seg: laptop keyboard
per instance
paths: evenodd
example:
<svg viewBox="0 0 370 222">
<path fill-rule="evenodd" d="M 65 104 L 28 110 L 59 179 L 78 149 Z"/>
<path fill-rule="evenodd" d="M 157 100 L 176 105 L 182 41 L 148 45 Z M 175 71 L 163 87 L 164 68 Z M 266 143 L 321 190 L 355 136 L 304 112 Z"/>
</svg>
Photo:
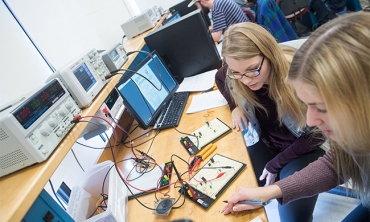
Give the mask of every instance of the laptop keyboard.
<svg viewBox="0 0 370 222">
<path fill-rule="evenodd" d="M 153 129 L 163 129 L 178 126 L 180 119 L 186 104 L 187 100 L 189 96 L 189 92 L 177 92 L 179 93 L 175 93 L 172 99 L 166 109 L 163 110 L 159 116 Z"/>
</svg>

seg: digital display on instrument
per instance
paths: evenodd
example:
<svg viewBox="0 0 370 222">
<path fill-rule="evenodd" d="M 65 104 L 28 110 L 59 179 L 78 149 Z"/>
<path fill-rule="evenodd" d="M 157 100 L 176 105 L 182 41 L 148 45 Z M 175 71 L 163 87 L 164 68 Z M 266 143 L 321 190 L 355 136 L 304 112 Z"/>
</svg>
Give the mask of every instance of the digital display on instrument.
<svg viewBox="0 0 370 222">
<path fill-rule="evenodd" d="M 96 80 L 90 71 L 85 63 L 84 63 L 72 72 L 74 73 L 74 74 L 86 92 L 88 92 L 96 82 Z"/>
<path fill-rule="evenodd" d="M 66 93 L 63 88 L 57 80 L 53 80 L 53 81 L 29 98 L 22 104 L 16 109 L 12 113 L 13 115 L 24 128 L 27 129 L 44 113 L 55 103 Z"/>
<path fill-rule="evenodd" d="M 110 58 L 114 61 L 117 61 L 119 59 L 119 55 L 116 50 L 114 50 L 109 53 Z"/>
<path fill-rule="evenodd" d="M 109 109 L 113 109 L 112 108 L 119 97 L 119 95 L 117 91 L 118 90 L 113 89 L 112 91 L 106 100 L 105 103 Z"/>
</svg>

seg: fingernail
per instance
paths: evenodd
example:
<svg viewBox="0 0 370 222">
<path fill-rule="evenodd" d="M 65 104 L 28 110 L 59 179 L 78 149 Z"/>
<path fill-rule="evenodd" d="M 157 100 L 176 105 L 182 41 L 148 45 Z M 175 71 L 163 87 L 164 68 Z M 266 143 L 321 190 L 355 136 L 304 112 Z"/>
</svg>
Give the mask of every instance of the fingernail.
<svg viewBox="0 0 370 222">
<path fill-rule="evenodd" d="M 237 211 L 238 209 L 238 207 L 234 206 L 233 209 L 233 211 Z"/>
</svg>

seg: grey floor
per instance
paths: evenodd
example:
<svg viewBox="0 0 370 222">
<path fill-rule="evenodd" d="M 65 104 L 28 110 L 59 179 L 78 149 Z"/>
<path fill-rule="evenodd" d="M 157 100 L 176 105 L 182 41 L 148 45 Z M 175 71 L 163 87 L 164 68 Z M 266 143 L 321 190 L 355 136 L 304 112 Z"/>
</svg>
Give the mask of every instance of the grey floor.
<svg viewBox="0 0 370 222">
<path fill-rule="evenodd" d="M 318 198 L 313 215 L 313 222 L 340 222 L 350 212 L 361 203 L 358 201 L 360 200 L 348 197 L 345 197 L 338 195 L 326 193 L 321 193 Z M 278 210 L 278 201 L 274 200 L 264 207 L 265 208 L 269 222 L 280 222 Z"/>
</svg>

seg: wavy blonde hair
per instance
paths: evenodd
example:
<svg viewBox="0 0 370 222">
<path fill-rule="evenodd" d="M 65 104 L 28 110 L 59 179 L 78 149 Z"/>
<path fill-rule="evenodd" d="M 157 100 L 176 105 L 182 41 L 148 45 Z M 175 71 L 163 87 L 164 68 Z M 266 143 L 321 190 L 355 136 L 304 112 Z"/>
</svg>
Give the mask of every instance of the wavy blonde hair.
<svg viewBox="0 0 370 222">
<path fill-rule="evenodd" d="M 326 24 L 316 30 L 296 53 L 289 72 L 288 81 L 300 81 L 315 87 L 321 95 L 326 106 L 328 116 L 333 130 L 341 141 L 330 141 L 334 164 L 341 179 L 345 181 L 352 180 L 351 185 L 357 191 L 364 205 L 370 208 L 370 185 L 369 181 L 370 169 L 370 25 L 370 13 L 357 12 L 348 14 Z"/>
<path fill-rule="evenodd" d="M 222 45 L 222 53 L 223 57 L 227 56 L 237 60 L 243 60 L 252 58 L 261 55 L 270 62 L 269 89 L 269 97 L 273 99 L 276 103 L 278 116 L 281 124 L 283 115 L 288 114 L 292 120 L 297 125 L 299 129 L 305 126 L 305 118 L 306 108 L 296 95 L 293 87 L 285 82 L 294 50 L 288 47 L 280 46 L 269 32 L 262 27 L 254 23 L 247 22 L 235 24 L 229 27 L 225 33 Z M 259 102 L 255 95 L 256 94 L 240 81 L 226 78 L 226 84 L 228 87 L 231 95 L 238 106 L 245 109 L 244 104 L 249 104 L 253 107 L 257 107 L 266 110 Z"/>
</svg>

